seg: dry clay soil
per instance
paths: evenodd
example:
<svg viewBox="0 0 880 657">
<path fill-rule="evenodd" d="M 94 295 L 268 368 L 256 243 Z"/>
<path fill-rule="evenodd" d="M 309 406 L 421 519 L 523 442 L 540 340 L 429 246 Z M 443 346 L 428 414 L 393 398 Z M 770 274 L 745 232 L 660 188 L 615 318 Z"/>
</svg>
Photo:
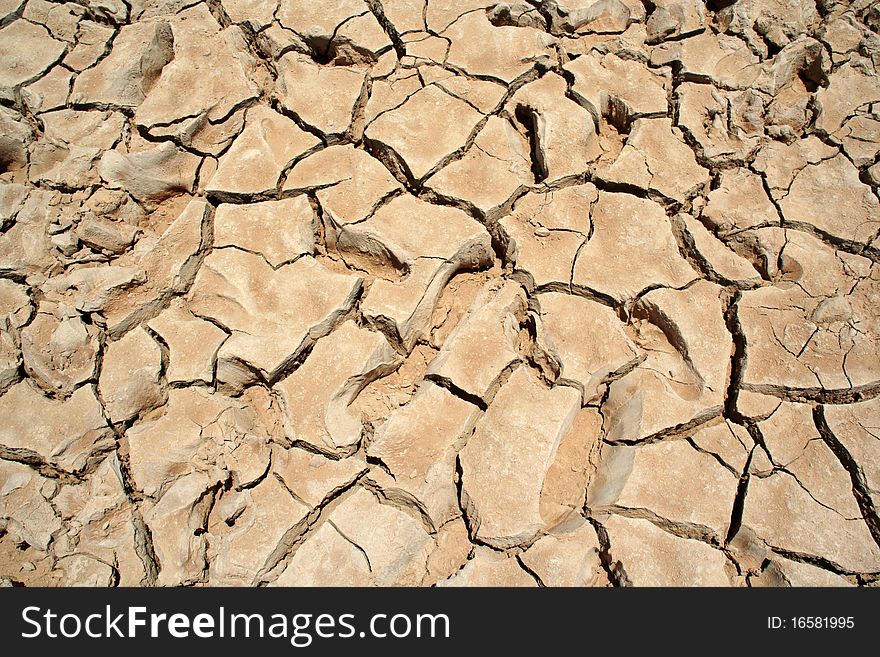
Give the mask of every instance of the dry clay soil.
<svg viewBox="0 0 880 657">
<path fill-rule="evenodd" d="M 567 0 L 502 4 L 473 0 L 77 0 L 0 0 L 0 574 L 4 585 L 866 586 L 880 582 L 880 157 L 880 7 L 870 0 Z"/>
</svg>

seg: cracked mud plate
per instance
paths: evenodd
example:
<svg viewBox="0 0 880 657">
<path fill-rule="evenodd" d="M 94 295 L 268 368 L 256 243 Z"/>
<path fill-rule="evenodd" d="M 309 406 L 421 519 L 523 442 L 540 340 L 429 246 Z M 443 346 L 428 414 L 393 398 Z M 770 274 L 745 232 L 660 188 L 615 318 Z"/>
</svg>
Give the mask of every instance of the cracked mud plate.
<svg viewBox="0 0 880 657">
<path fill-rule="evenodd" d="M 0 21 L 0 583 L 57 586 L 866 586 L 880 582 L 880 15 L 874 2 L 635 0 L 340 0 L 334 3 L 147 0 L 2 0 Z"/>
</svg>

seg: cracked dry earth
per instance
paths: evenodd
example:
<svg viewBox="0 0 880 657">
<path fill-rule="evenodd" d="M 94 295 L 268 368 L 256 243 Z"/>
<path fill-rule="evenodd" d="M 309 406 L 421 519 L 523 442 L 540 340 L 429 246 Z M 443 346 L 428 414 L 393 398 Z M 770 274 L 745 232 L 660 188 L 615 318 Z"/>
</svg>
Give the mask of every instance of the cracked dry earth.
<svg viewBox="0 0 880 657">
<path fill-rule="evenodd" d="M 880 202 L 880 8 L 872 1 L 567 0 L 502 4 L 473 0 L 207 0 L 0 0 L 0 572 L 6 585 L 587 585 L 862 586 L 880 580 Z"/>
</svg>

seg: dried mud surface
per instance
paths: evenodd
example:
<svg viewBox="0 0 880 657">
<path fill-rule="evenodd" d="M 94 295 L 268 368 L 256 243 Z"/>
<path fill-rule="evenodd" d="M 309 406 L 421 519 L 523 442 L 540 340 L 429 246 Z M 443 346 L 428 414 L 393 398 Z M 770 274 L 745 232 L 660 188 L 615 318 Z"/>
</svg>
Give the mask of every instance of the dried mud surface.
<svg viewBox="0 0 880 657">
<path fill-rule="evenodd" d="M 870 0 L 570 0 L 497 3 L 480 0 L 337 0 L 311 3 L 262 0 L 0 0 L 0 574 L 4 585 L 779 586 L 865 586 L 880 578 L 880 201 L 880 8 Z"/>
</svg>

